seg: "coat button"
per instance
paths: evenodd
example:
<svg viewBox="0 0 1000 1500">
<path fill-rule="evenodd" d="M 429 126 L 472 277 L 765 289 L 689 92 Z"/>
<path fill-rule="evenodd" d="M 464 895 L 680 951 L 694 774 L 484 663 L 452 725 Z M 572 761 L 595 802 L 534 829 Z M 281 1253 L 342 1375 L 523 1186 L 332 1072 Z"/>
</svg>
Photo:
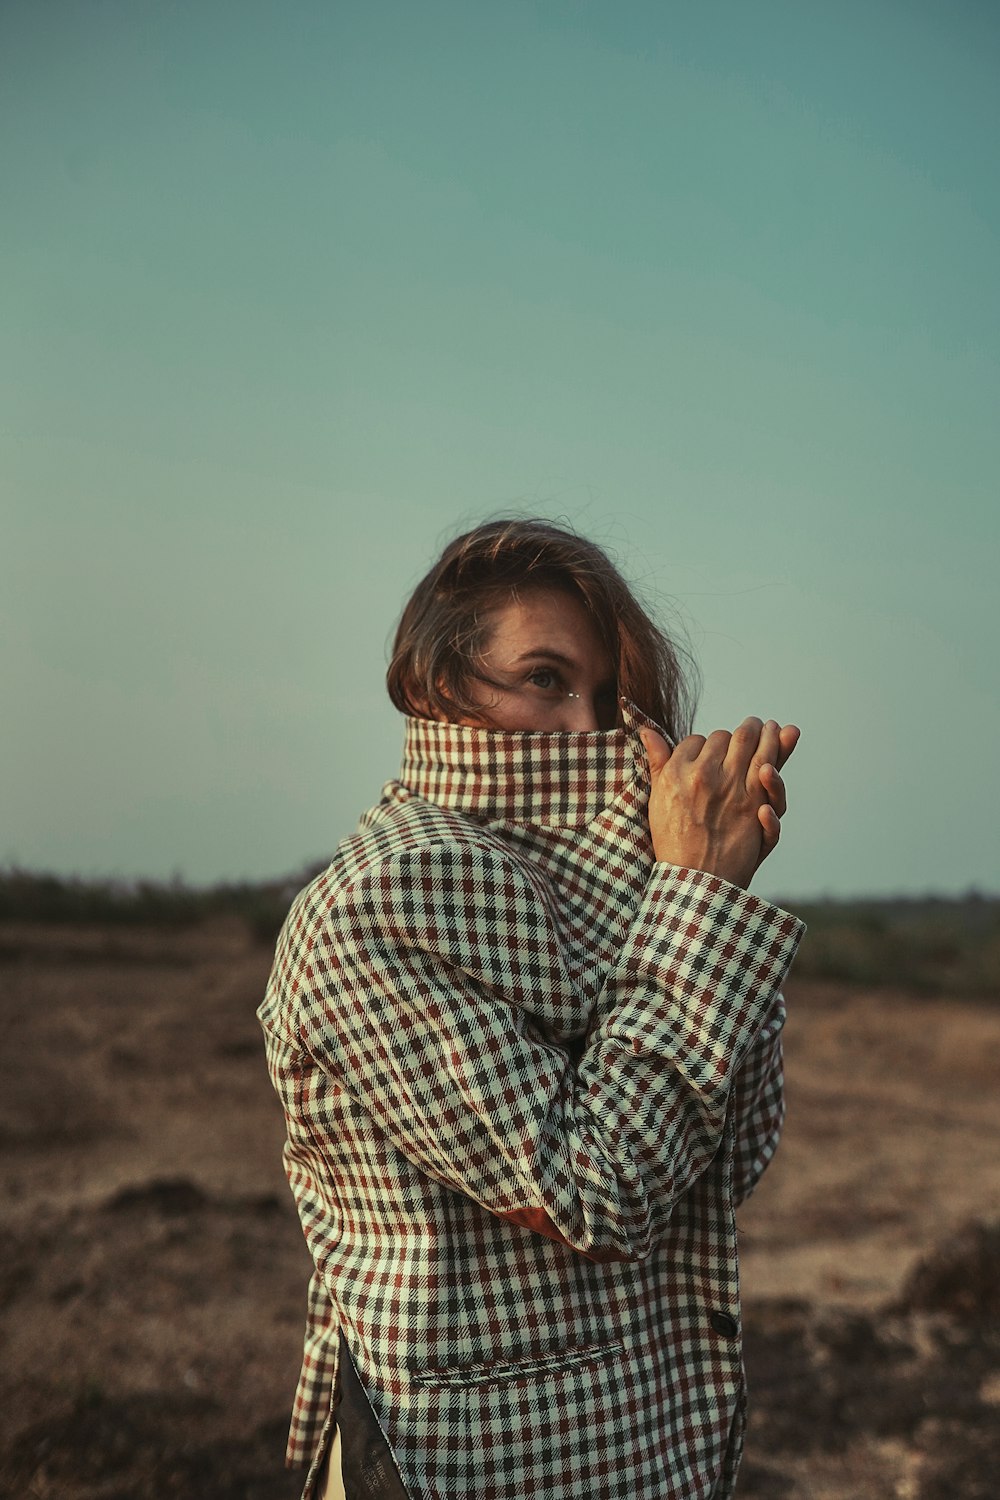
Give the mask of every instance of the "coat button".
<svg viewBox="0 0 1000 1500">
<path fill-rule="evenodd" d="M 721 1311 L 713 1311 L 710 1316 L 711 1327 L 718 1333 L 727 1337 L 734 1337 L 738 1331 L 737 1321 L 728 1313 Z"/>
</svg>

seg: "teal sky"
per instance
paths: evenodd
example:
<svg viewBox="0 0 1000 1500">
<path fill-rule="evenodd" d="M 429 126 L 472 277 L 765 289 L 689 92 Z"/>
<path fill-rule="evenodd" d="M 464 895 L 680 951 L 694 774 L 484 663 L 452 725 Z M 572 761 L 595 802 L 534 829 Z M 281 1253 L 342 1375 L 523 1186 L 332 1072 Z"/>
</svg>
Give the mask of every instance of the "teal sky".
<svg viewBox="0 0 1000 1500">
<path fill-rule="evenodd" d="M 276 875 L 324 857 L 397 768 L 401 727 L 382 690 L 386 645 L 405 595 L 458 528 L 510 511 L 562 518 L 609 547 L 653 607 L 688 630 L 706 681 L 697 725 L 705 731 L 754 712 L 799 722 L 804 739 L 788 769 L 791 806 L 781 847 L 758 880 L 764 894 L 1000 890 L 998 627 L 1000 420 L 1000 12 L 985 3 L 520 3 L 225 3 L 221 0 L 8 0 L 0 10 L 2 417 L 0 860 L 66 872 L 211 878 Z"/>
</svg>

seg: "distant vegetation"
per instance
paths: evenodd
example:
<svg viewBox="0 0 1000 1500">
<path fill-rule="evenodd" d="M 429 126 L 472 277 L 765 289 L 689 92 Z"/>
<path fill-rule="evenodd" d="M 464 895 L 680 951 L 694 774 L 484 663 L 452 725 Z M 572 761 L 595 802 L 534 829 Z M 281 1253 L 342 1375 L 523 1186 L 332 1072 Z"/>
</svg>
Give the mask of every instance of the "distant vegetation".
<svg viewBox="0 0 1000 1500">
<path fill-rule="evenodd" d="M 932 994 L 958 994 L 1000 998 L 1000 899 L 972 892 L 960 898 L 933 897 L 838 900 L 804 903 L 792 899 L 778 903 L 807 922 L 809 930 L 796 958 L 795 973 L 801 977 L 832 979 L 863 985 L 887 985 Z"/>
<path fill-rule="evenodd" d="M 808 922 L 809 931 L 796 959 L 797 976 L 869 985 L 889 985 L 930 994 L 976 995 L 1000 999 L 1000 898 L 971 893 L 959 898 L 827 900 L 805 903 L 790 898 L 779 903 Z M 179 882 L 88 880 L 11 869 L 0 872 L 0 922 L 58 923 L 118 926 L 190 927 L 222 915 L 242 918 L 257 941 L 272 944 L 293 897 L 320 866 L 283 879 L 259 883 L 241 882 L 198 888 Z"/>
<path fill-rule="evenodd" d="M 208 887 L 192 887 L 177 879 L 171 882 L 108 880 L 90 880 L 17 870 L 0 871 L 0 922 L 40 922 L 115 926 L 190 927 L 219 916 L 237 916 L 244 919 L 257 940 L 273 944 L 294 895 L 306 884 L 321 865 L 283 879 L 258 883 L 226 883 Z"/>
</svg>

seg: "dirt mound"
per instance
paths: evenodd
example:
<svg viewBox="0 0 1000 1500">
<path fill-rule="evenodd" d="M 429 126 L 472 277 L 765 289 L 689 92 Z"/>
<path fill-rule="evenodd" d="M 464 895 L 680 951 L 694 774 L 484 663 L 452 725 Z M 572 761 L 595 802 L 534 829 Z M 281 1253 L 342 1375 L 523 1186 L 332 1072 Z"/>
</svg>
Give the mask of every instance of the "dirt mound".
<svg viewBox="0 0 1000 1500">
<path fill-rule="evenodd" d="M 248 1214 L 267 1217 L 281 1214 L 285 1208 L 284 1194 L 281 1199 L 274 1193 L 229 1197 L 222 1195 L 209 1196 L 202 1188 L 188 1178 L 156 1178 L 151 1180 L 127 1185 L 114 1193 L 101 1206 L 103 1212 L 114 1214 L 124 1213 L 131 1214 L 151 1213 L 170 1217 L 187 1216 L 214 1207 L 235 1214 Z"/>
<path fill-rule="evenodd" d="M 0 1455 L 0 1495 L 20 1500 L 153 1500 L 177 1494 L 200 1500 L 291 1500 L 301 1489 L 300 1477 L 284 1473 L 282 1457 L 301 1331 L 304 1258 L 294 1212 L 272 1193 L 226 1196 L 210 1193 L 190 1179 L 154 1178 L 125 1186 L 95 1205 L 79 1205 L 21 1222 L 0 1246 L 5 1368 L 0 1374 L 0 1409 L 11 1443 Z M 38 1351 L 54 1351 L 55 1358 L 39 1362 Z"/>
<path fill-rule="evenodd" d="M 879 1312 L 817 1307 L 808 1302 L 750 1302 L 745 1311 L 745 1350 L 751 1386 L 751 1462 L 741 1485 L 741 1496 L 779 1496 L 814 1464 L 820 1472 L 868 1447 L 871 1453 L 908 1454 L 908 1495 L 917 1500 L 966 1500 L 995 1494 L 995 1477 L 1000 1459 L 1000 1425 L 997 1420 L 1000 1397 L 1000 1325 L 984 1322 L 972 1326 L 950 1317 L 902 1311 L 896 1303 Z M 880 1493 L 875 1488 L 858 1490 L 859 1497 Z M 969 1226 L 963 1241 L 978 1230 L 989 1226 Z M 811 1496 L 813 1491 L 795 1488 L 786 1492 Z"/>
<path fill-rule="evenodd" d="M 143 1211 L 151 1208 L 169 1215 L 185 1215 L 208 1206 L 208 1196 L 195 1184 L 186 1178 L 171 1179 L 157 1179 L 137 1185 L 130 1185 L 113 1194 L 103 1206 L 105 1211 L 113 1213 Z"/>
<path fill-rule="evenodd" d="M 191 1500 L 288 1500 L 299 1493 L 300 1485 L 275 1462 L 283 1439 L 283 1422 L 258 1425 L 239 1440 L 219 1441 L 212 1436 L 218 1410 L 218 1401 L 160 1391 L 122 1398 L 91 1391 L 21 1432 L 6 1457 L 0 1497 L 22 1500 L 29 1496 L 42 1500 L 70 1495 L 106 1500 L 164 1500 L 171 1495 Z"/>
<path fill-rule="evenodd" d="M 979 1327 L 985 1322 L 1000 1326 L 1000 1219 L 989 1222 L 971 1221 L 955 1234 L 919 1260 L 904 1283 L 896 1308 L 901 1311 L 946 1313 L 966 1326 Z"/>
</svg>

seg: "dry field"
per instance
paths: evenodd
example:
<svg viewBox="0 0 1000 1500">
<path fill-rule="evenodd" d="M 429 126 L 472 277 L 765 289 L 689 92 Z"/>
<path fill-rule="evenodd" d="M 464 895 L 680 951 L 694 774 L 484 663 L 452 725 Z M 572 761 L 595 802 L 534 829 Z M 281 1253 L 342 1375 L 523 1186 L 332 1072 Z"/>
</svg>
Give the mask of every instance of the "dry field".
<svg viewBox="0 0 1000 1500">
<path fill-rule="evenodd" d="M 269 955 L 236 917 L 186 929 L 0 923 L 0 1130 L 3 1239 L 0 1254 L 0 1495 L 15 1500 L 291 1500 L 299 1487 L 281 1467 L 284 1428 L 298 1363 L 307 1259 L 280 1167 L 281 1119 L 265 1073 L 255 1011 L 266 977 Z M 740 1495 L 768 1500 L 995 1500 L 1000 1455 L 1000 1005 L 792 978 L 787 1036 L 789 1120 L 782 1150 L 744 1214 L 744 1283 L 752 1420 Z"/>
</svg>

